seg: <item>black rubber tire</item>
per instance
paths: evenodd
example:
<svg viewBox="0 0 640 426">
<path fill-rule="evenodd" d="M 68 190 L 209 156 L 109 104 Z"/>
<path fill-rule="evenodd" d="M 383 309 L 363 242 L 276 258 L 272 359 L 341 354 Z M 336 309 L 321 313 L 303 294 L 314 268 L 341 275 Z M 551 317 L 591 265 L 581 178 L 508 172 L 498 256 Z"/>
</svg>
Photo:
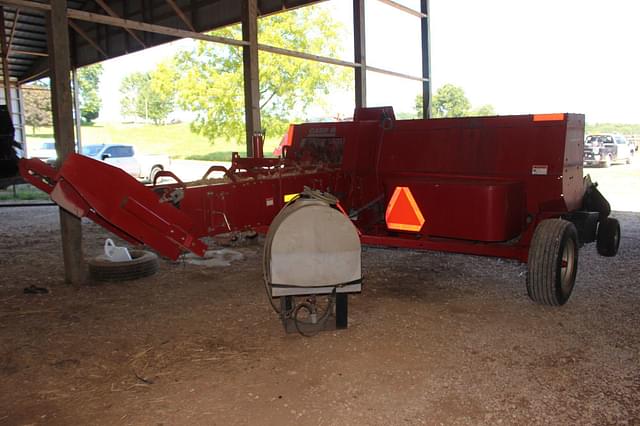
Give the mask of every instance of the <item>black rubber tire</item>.
<svg viewBox="0 0 640 426">
<path fill-rule="evenodd" d="M 612 257 L 616 255 L 619 247 L 621 234 L 619 220 L 612 218 L 607 218 L 599 223 L 598 227 L 596 245 L 597 251 L 601 256 Z"/>
<path fill-rule="evenodd" d="M 159 265 L 158 256 L 154 253 L 142 250 L 128 250 L 132 258 L 132 261 L 114 262 L 109 260 L 103 255 L 97 256 L 89 261 L 89 273 L 91 278 L 98 281 L 124 281 L 138 279 L 144 277 L 150 276 L 157 272 Z"/>
<path fill-rule="evenodd" d="M 534 232 L 528 256 L 528 271 L 526 284 L 528 296 L 534 301 L 544 305 L 557 306 L 565 304 L 568 300 L 573 290 L 577 273 L 579 248 L 577 231 L 573 223 L 560 219 L 548 219 L 540 222 Z"/>
</svg>

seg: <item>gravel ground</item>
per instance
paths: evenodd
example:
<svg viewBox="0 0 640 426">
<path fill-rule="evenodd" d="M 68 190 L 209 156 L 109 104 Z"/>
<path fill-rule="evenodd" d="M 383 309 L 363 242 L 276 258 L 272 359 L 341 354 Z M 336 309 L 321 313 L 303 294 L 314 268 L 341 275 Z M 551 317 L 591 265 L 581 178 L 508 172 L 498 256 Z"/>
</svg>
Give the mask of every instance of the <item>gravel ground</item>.
<svg viewBox="0 0 640 426">
<path fill-rule="evenodd" d="M 244 241 L 233 248 L 245 256 L 225 269 L 162 261 L 158 275 L 133 282 L 89 285 L 76 290 L 63 284 L 57 210 L 51 207 L 1 209 L 0 249 L 0 425 L 39 424 L 290 424 L 294 423 L 383 425 L 396 424 L 619 424 L 640 425 L 640 266 L 640 209 L 633 209 L 640 192 L 638 167 L 620 166 L 607 170 L 593 170 L 606 196 L 612 187 L 614 215 L 621 220 L 623 235 L 619 257 L 600 258 L 592 244 L 581 250 L 576 288 L 568 304 L 558 309 L 530 303 L 525 290 L 525 266 L 512 261 L 451 254 L 365 248 L 363 254 L 364 292 L 350 298 L 350 328 L 309 338 L 285 334 L 267 302 L 261 282 L 261 241 Z M 86 256 L 96 255 L 108 234 L 89 222 L 83 226 Z M 49 294 L 27 296 L 21 291 L 32 284 L 49 288 Z M 614 188 L 617 174 L 623 175 L 625 192 Z"/>
</svg>

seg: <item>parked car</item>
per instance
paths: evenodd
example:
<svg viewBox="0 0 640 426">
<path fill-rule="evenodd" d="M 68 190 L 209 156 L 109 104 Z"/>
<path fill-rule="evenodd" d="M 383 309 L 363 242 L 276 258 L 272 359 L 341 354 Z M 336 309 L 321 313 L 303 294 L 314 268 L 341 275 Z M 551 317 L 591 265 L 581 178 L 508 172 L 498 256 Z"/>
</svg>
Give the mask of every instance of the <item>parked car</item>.
<svg viewBox="0 0 640 426">
<path fill-rule="evenodd" d="M 611 134 L 595 134 L 586 137 L 584 147 L 584 158 L 583 156 L 584 165 L 591 166 L 598 166 L 609 167 L 613 164 L 618 163 L 631 163 L 635 152 L 635 146 L 629 143 L 625 137 L 621 135 Z"/>
<path fill-rule="evenodd" d="M 82 155 L 90 157 L 96 160 L 101 161 L 122 169 L 129 174 L 138 179 L 152 182 L 159 171 L 166 170 L 170 165 L 170 158 L 165 155 L 142 155 L 136 152 L 134 146 L 123 144 L 98 144 L 94 145 L 86 145 L 82 147 Z M 47 162 L 51 164 L 55 164 L 56 158 L 49 158 Z"/>
<path fill-rule="evenodd" d="M 32 158 L 37 158 L 45 161 L 51 158 L 56 158 L 55 140 L 49 139 L 38 144 L 36 143 L 34 148 L 31 148 L 27 154 Z"/>
</svg>

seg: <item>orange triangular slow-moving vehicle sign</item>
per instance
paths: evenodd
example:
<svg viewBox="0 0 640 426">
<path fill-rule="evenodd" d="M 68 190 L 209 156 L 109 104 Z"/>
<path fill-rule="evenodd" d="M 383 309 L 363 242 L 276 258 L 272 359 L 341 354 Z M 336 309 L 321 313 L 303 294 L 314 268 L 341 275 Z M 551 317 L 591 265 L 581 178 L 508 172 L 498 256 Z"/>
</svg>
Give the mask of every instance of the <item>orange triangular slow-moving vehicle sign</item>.
<svg viewBox="0 0 640 426">
<path fill-rule="evenodd" d="M 404 231 L 417 232 L 421 230 L 425 220 L 409 188 L 407 187 L 396 187 L 387 207 L 385 218 L 388 229 Z"/>
</svg>

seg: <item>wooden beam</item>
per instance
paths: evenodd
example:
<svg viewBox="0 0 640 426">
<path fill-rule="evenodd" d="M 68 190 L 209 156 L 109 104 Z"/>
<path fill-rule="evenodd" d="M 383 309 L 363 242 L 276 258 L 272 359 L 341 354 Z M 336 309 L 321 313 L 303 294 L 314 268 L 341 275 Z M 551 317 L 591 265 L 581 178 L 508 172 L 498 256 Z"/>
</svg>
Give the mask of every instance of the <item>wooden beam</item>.
<svg viewBox="0 0 640 426">
<path fill-rule="evenodd" d="M 118 14 L 107 4 L 102 0 L 94 0 L 100 7 L 106 11 L 109 16 L 116 18 L 120 18 Z M 144 48 L 146 48 L 147 47 L 140 37 L 135 34 L 132 30 L 128 28 L 124 28 L 130 35 L 133 38 Z"/>
<path fill-rule="evenodd" d="M 8 52 L 6 40 L 6 36 L 4 14 L 4 7 L 0 5 L 0 46 L 2 50 L 2 61 L 3 83 L 5 95 L 5 103 L 7 107 L 9 113 L 11 114 L 12 110 L 11 95 L 11 85 L 9 68 L 8 59 Z"/>
<path fill-rule="evenodd" d="M 49 68 L 45 68 L 45 69 L 37 71 L 29 75 L 18 81 L 18 86 L 22 86 L 25 82 L 37 79 L 37 78 L 45 75 L 49 72 Z"/>
<path fill-rule="evenodd" d="M 388 5 L 394 8 L 404 12 L 411 15 L 415 16 L 419 18 L 423 18 L 427 17 L 427 14 L 423 12 L 415 10 L 409 7 L 403 5 L 395 1 L 391 0 L 377 0 L 380 2 Z"/>
<path fill-rule="evenodd" d="M 249 42 L 242 40 L 238 40 L 224 37 L 216 36 L 180 29 L 119 18 L 73 9 L 68 9 L 67 11 L 69 18 L 77 20 L 99 24 L 115 26 L 128 29 L 160 34 L 171 36 L 178 38 L 189 38 L 211 42 L 225 44 L 235 46 L 249 46 Z M 258 49 L 278 54 L 321 62 L 335 65 L 351 67 L 359 67 L 360 65 L 356 63 L 294 51 L 262 44 L 258 44 Z M 39 10 L 49 10 L 49 5 L 26 0 L 0 0 L 0 4 L 6 4 Z"/>
<path fill-rule="evenodd" d="M 70 49 L 68 29 L 69 28 L 66 10 L 67 0 L 51 0 L 51 11 L 47 15 L 47 35 L 52 98 L 52 112 L 54 127 L 54 135 L 59 165 L 75 150 L 72 111 L 72 102 L 70 82 Z M 82 235 L 80 219 L 61 208 L 59 212 L 61 229 L 65 277 L 66 282 L 79 287 L 85 280 L 85 269 L 82 245 Z"/>
<path fill-rule="evenodd" d="M 69 26 L 84 39 L 96 50 L 106 59 L 109 58 L 109 57 L 105 51 L 90 37 L 76 24 L 71 20 L 69 20 Z"/>
<path fill-rule="evenodd" d="M 20 9 L 17 9 L 15 13 L 14 19 L 12 25 L 11 33 L 10 37 L 6 56 L 8 57 L 9 54 L 12 50 L 13 42 L 17 25 L 18 20 L 20 15 Z"/>
<path fill-rule="evenodd" d="M 33 1 L 25 0 L 1 0 L 0 4 L 24 8 L 41 11 L 51 11 L 51 5 L 46 3 L 41 3 Z"/>
<path fill-rule="evenodd" d="M 253 156 L 252 138 L 254 134 L 262 132 L 260 108 L 259 68 L 258 53 L 258 28 L 257 23 L 258 11 L 257 0 L 242 0 L 242 11 L 241 15 L 243 40 L 250 44 L 243 47 L 244 94 L 245 102 L 245 116 L 246 136 L 247 156 Z"/>
<path fill-rule="evenodd" d="M 171 7 L 175 12 L 176 14 L 185 24 L 191 31 L 196 32 L 196 30 L 189 19 L 185 14 L 179 7 L 175 2 L 174 0 L 166 0 L 166 1 Z"/>
<path fill-rule="evenodd" d="M 67 9 L 68 18 L 94 23 L 119 27 L 126 29 L 161 34 L 178 38 L 189 38 L 235 46 L 250 46 L 250 42 L 246 40 L 239 40 L 211 35 L 159 25 L 151 24 L 73 9 Z M 351 62 L 267 45 L 256 43 L 257 50 L 293 57 L 340 66 L 356 68 L 365 68 L 375 72 L 418 81 L 424 81 L 424 77 L 419 77 L 374 67 L 367 66 L 365 54 L 361 55 L 360 61 L 356 58 L 356 62 Z M 0 0 L 0 4 L 6 4 L 19 7 L 45 11 L 50 9 L 49 5 L 26 0 Z M 366 80 L 366 73 L 362 71 L 362 75 Z M 364 0 L 354 0 L 354 2 L 364 2 Z M 364 18 L 359 20 L 364 26 Z M 362 7 L 362 15 L 365 9 Z M 365 40 L 361 37 L 361 41 Z"/>
<path fill-rule="evenodd" d="M 118 18 L 103 15 L 74 9 L 67 9 L 68 16 L 72 19 L 101 24 L 115 26 L 127 29 L 132 29 L 171 36 L 178 38 L 189 38 L 218 43 L 237 46 L 244 46 L 250 43 L 225 37 L 215 36 L 153 24 Z M 0 0 L 0 3 L 5 2 L 20 2 L 23 0 Z"/>
<path fill-rule="evenodd" d="M 393 71 L 375 67 L 368 65 L 366 69 L 369 71 L 392 76 L 416 81 L 423 82 L 428 79 L 421 77 Z"/>
<path fill-rule="evenodd" d="M 354 61 L 361 66 L 354 69 L 355 97 L 355 104 L 357 108 L 366 106 L 366 73 L 367 69 L 366 62 L 366 48 L 365 25 L 365 0 L 353 0 L 353 22 L 354 44 Z"/>
<path fill-rule="evenodd" d="M 258 50 L 282 55 L 287 56 L 319 62 L 335 65 L 347 67 L 360 67 L 360 64 L 352 62 L 311 54 L 300 52 L 268 45 L 261 44 L 257 44 Z"/>
<path fill-rule="evenodd" d="M 238 40 L 224 37 L 216 36 L 158 25 L 145 23 L 119 18 L 115 18 L 107 16 L 73 9 L 69 9 L 68 14 L 70 18 L 83 21 L 115 26 L 171 36 L 179 38 L 189 38 L 218 43 L 236 46 L 249 46 L 250 42 L 243 40 Z M 259 50 L 305 59 L 341 66 L 356 67 L 361 66 L 355 63 L 317 55 L 304 53 L 262 44 L 256 44 Z M 17 0 L 0 0 L 0 4 L 3 1 L 19 1 Z"/>
<path fill-rule="evenodd" d="M 28 51 L 16 49 L 13 49 L 9 51 L 12 52 L 16 54 L 28 55 L 32 56 L 47 57 L 48 55 L 49 54 L 40 52 L 32 51 Z"/>
</svg>

